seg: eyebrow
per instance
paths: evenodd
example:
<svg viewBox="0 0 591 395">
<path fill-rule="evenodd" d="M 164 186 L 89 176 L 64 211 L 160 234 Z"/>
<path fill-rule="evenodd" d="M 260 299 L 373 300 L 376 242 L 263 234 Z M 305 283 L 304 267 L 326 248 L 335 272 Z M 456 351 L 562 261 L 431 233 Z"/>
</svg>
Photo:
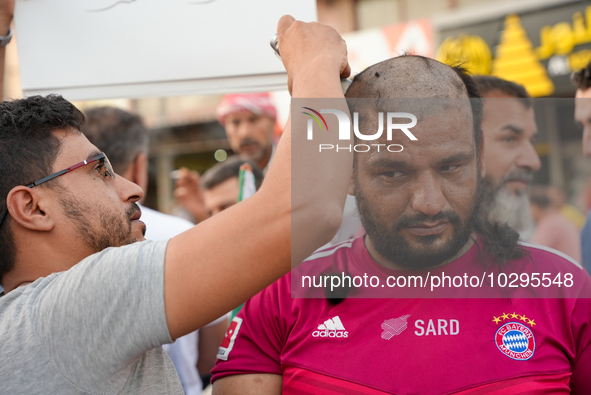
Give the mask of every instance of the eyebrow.
<svg viewBox="0 0 591 395">
<path fill-rule="evenodd" d="M 513 132 L 518 135 L 522 135 L 524 134 L 524 130 L 523 129 L 513 125 L 510 124 L 503 127 L 503 130 L 509 130 Z"/>
<path fill-rule="evenodd" d="M 475 154 L 474 151 L 470 151 L 472 152 L 461 152 L 453 155 L 442 160 L 437 164 L 442 165 L 444 165 L 454 163 L 463 162 L 467 162 L 473 159 Z"/>
<path fill-rule="evenodd" d="M 98 150 L 93 150 L 88 156 L 87 154 L 86 160 L 90 159 L 97 156 L 101 154 L 102 152 Z"/>
<path fill-rule="evenodd" d="M 370 165 L 376 167 L 386 167 L 391 168 L 406 169 L 410 167 L 408 163 L 403 161 L 395 160 L 390 159 L 386 157 L 381 157 L 374 160 L 370 159 L 369 162 Z M 475 155 L 474 150 L 469 152 L 462 152 L 454 154 L 448 157 L 441 160 L 436 164 L 439 166 L 460 162 L 467 162 L 473 159 Z"/>
<path fill-rule="evenodd" d="M 409 167 L 407 163 L 403 161 L 395 160 L 390 159 L 386 157 L 378 157 L 380 158 L 373 159 L 369 159 L 368 163 L 372 166 L 382 167 L 397 168 L 405 169 L 405 168 Z"/>
</svg>

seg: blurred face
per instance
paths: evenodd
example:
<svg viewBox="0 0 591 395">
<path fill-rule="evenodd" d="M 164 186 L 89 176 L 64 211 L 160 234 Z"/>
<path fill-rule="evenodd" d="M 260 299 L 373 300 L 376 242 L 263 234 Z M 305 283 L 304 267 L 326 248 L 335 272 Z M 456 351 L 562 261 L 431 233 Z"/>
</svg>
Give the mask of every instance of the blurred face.
<svg viewBox="0 0 591 395">
<path fill-rule="evenodd" d="M 204 202 L 205 208 L 209 216 L 215 215 L 228 208 L 236 204 L 239 196 L 239 184 L 238 177 L 232 177 L 208 190 L 203 191 Z"/>
<path fill-rule="evenodd" d="M 139 219 L 141 212 L 136 203 L 143 195 L 141 188 L 119 176 L 113 178 L 102 163 L 95 162 L 75 170 L 58 178 L 60 187 L 55 188 L 58 202 L 61 208 L 65 224 L 72 240 L 79 240 L 85 245 L 89 255 L 109 247 L 129 244 L 139 240 L 144 240 L 145 226 Z M 59 171 L 83 160 L 96 155 L 101 152 L 87 140 L 82 134 L 66 133 L 57 133 L 58 137 L 62 137 L 62 149 L 53 166 L 54 171 Z"/>
<path fill-rule="evenodd" d="M 486 170 L 485 182 L 495 189 L 505 188 L 513 195 L 524 195 L 528 185 L 531 181 L 534 172 L 540 169 L 541 163 L 533 144 L 537 131 L 534 115 L 533 108 L 528 109 L 516 99 L 501 95 L 485 98 L 482 126 L 484 137 L 484 159 Z"/>
<path fill-rule="evenodd" d="M 486 168 L 486 176 L 484 180 L 484 195 L 483 208 L 489 220 L 507 224 L 522 233 L 531 226 L 531 218 L 527 193 L 527 188 L 533 177 L 533 173 L 541 168 L 541 163 L 533 145 L 537 132 L 533 108 L 527 109 L 520 101 L 505 94 L 492 92 L 487 94 L 484 106 L 482 126 L 484 137 L 484 160 Z"/>
<path fill-rule="evenodd" d="M 419 120 L 412 132 L 419 140 L 406 144 L 402 152 L 392 153 L 388 151 L 357 153 L 353 186 L 349 191 L 356 196 L 361 219 L 367 233 L 366 244 L 371 255 L 380 263 L 397 268 L 421 269 L 439 265 L 452 258 L 466 245 L 473 230 L 478 211 L 480 170 L 471 124 L 471 116 L 460 110 L 453 116 L 438 115 Z M 390 143 L 385 140 L 379 143 Z"/>
<path fill-rule="evenodd" d="M 249 111 L 243 111 L 241 112 L 227 115 L 225 119 L 225 127 L 227 136 L 232 150 L 245 158 L 253 160 L 262 168 L 266 167 L 272 153 L 273 139 L 273 133 L 275 121 L 266 115 L 258 115 Z"/>
<path fill-rule="evenodd" d="M 577 90 L 575 98 L 575 120 L 577 124 L 579 124 L 583 131 L 583 152 L 586 156 L 591 157 L 591 88 L 586 90 Z"/>
</svg>

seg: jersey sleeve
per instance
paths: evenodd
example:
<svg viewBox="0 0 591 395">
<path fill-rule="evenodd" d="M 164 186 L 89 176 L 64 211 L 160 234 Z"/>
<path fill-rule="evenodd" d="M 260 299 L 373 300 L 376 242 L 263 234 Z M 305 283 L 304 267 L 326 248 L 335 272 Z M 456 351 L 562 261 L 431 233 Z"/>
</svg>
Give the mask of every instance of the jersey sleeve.
<svg viewBox="0 0 591 395">
<path fill-rule="evenodd" d="M 167 326 L 164 304 L 164 259 L 167 242 L 151 242 L 145 241 L 123 247 L 106 249 L 85 259 L 66 272 L 60 274 L 36 296 L 37 301 L 32 304 L 31 313 L 35 323 L 35 332 L 43 346 L 43 350 L 59 372 L 78 387 L 87 390 L 101 388 L 106 383 L 123 381 L 133 364 L 148 350 L 172 341 Z"/>
<path fill-rule="evenodd" d="M 229 375 L 266 373 L 282 375 L 281 354 L 288 328 L 288 324 L 285 317 L 291 308 L 290 304 L 281 305 L 279 296 L 282 288 L 289 286 L 289 274 L 256 295 L 246 303 L 236 317 L 232 320 L 217 354 L 217 361 L 212 373 L 212 381 Z"/>
<path fill-rule="evenodd" d="M 571 325 L 575 342 L 575 357 L 572 363 L 573 367 L 573 373 L 571 379 L 571 390 L 573 395 L 580 394 L 587 394 L 591 386 L 591 299 L 587 297 L 576 300 L 571 319 Z M 590 281 L 587 281 L 587 286 L 591 286 Z"/>
</svg>

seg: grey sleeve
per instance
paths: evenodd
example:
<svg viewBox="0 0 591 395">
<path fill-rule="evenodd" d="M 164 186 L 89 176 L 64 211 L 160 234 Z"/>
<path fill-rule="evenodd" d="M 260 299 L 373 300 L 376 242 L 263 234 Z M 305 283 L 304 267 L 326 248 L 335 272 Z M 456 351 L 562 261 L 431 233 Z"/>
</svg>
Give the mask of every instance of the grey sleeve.
<svg viewBox="0 0 591 395">
<path fill-rule="evenodd" d="M 40 293 L 31 313 L 36 323 L 35 331 L 43 346 L 43 350 L 54 365 L 70 382 L 80 388 L 99 388 L 105 385 L 105 379 L 113 385 L 124 384 L 132 365 L 147 351 L 172 340 L 167 327 L 164 305 L 164 259 L 167 241 L 157 242 L 146 241 L 119 248 L 110 248 L 89 257 L 67 271 L 60 274 Z"/>
</svg>

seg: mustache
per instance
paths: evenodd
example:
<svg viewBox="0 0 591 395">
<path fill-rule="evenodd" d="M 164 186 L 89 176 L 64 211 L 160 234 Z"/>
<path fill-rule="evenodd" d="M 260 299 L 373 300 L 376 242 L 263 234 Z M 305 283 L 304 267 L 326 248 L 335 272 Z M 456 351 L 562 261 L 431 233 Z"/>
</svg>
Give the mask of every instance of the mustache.
<svg viewBox="0 0 591 395">
<path fill-rule="evenodd" d="M 134 201 L 127 210 L 126 208 L 126 213 L 128 220 L 132 220 L 131 219 L 135 214 L 139 212 L 141 213 L 141 209 L 140 208 Z"/>
<path fill-rule="evenodd" d="M 241 139 L 240 146 L 241 147 L 248 145 L 254 144 L 258 145 L 259 144 L 258 141 L 255 140 L 250 138 L 246 138 L 242 140 Z"/>
<path fill-rule="evenodd" d="M 502 185 L 507 182 L 517 180 L 525 181 L 529 183 L 533 180 L 533 172 L 532 170 L 524 169 L 517 169 L 519 170 L 515 170 L 511 171 L 504 175 L 502 179 L 500 184 Z"/>
<path fill-rule="evenodd" d="M 399 218 L 395 225 L 395 230 L 400 231 L 403 227 L 416 226 L 422 224 L 426 222 L 435 222 L 444 221 L 449 222 L 453 224 L 458 224 L 462 222 L 458 214 L 452 211 L 448 211 L 444 212 L 443 211 L 433 216 L 429 216 L 419 211 L 416 215 L 410 216 L 404 216 Z"/>
</svg>

